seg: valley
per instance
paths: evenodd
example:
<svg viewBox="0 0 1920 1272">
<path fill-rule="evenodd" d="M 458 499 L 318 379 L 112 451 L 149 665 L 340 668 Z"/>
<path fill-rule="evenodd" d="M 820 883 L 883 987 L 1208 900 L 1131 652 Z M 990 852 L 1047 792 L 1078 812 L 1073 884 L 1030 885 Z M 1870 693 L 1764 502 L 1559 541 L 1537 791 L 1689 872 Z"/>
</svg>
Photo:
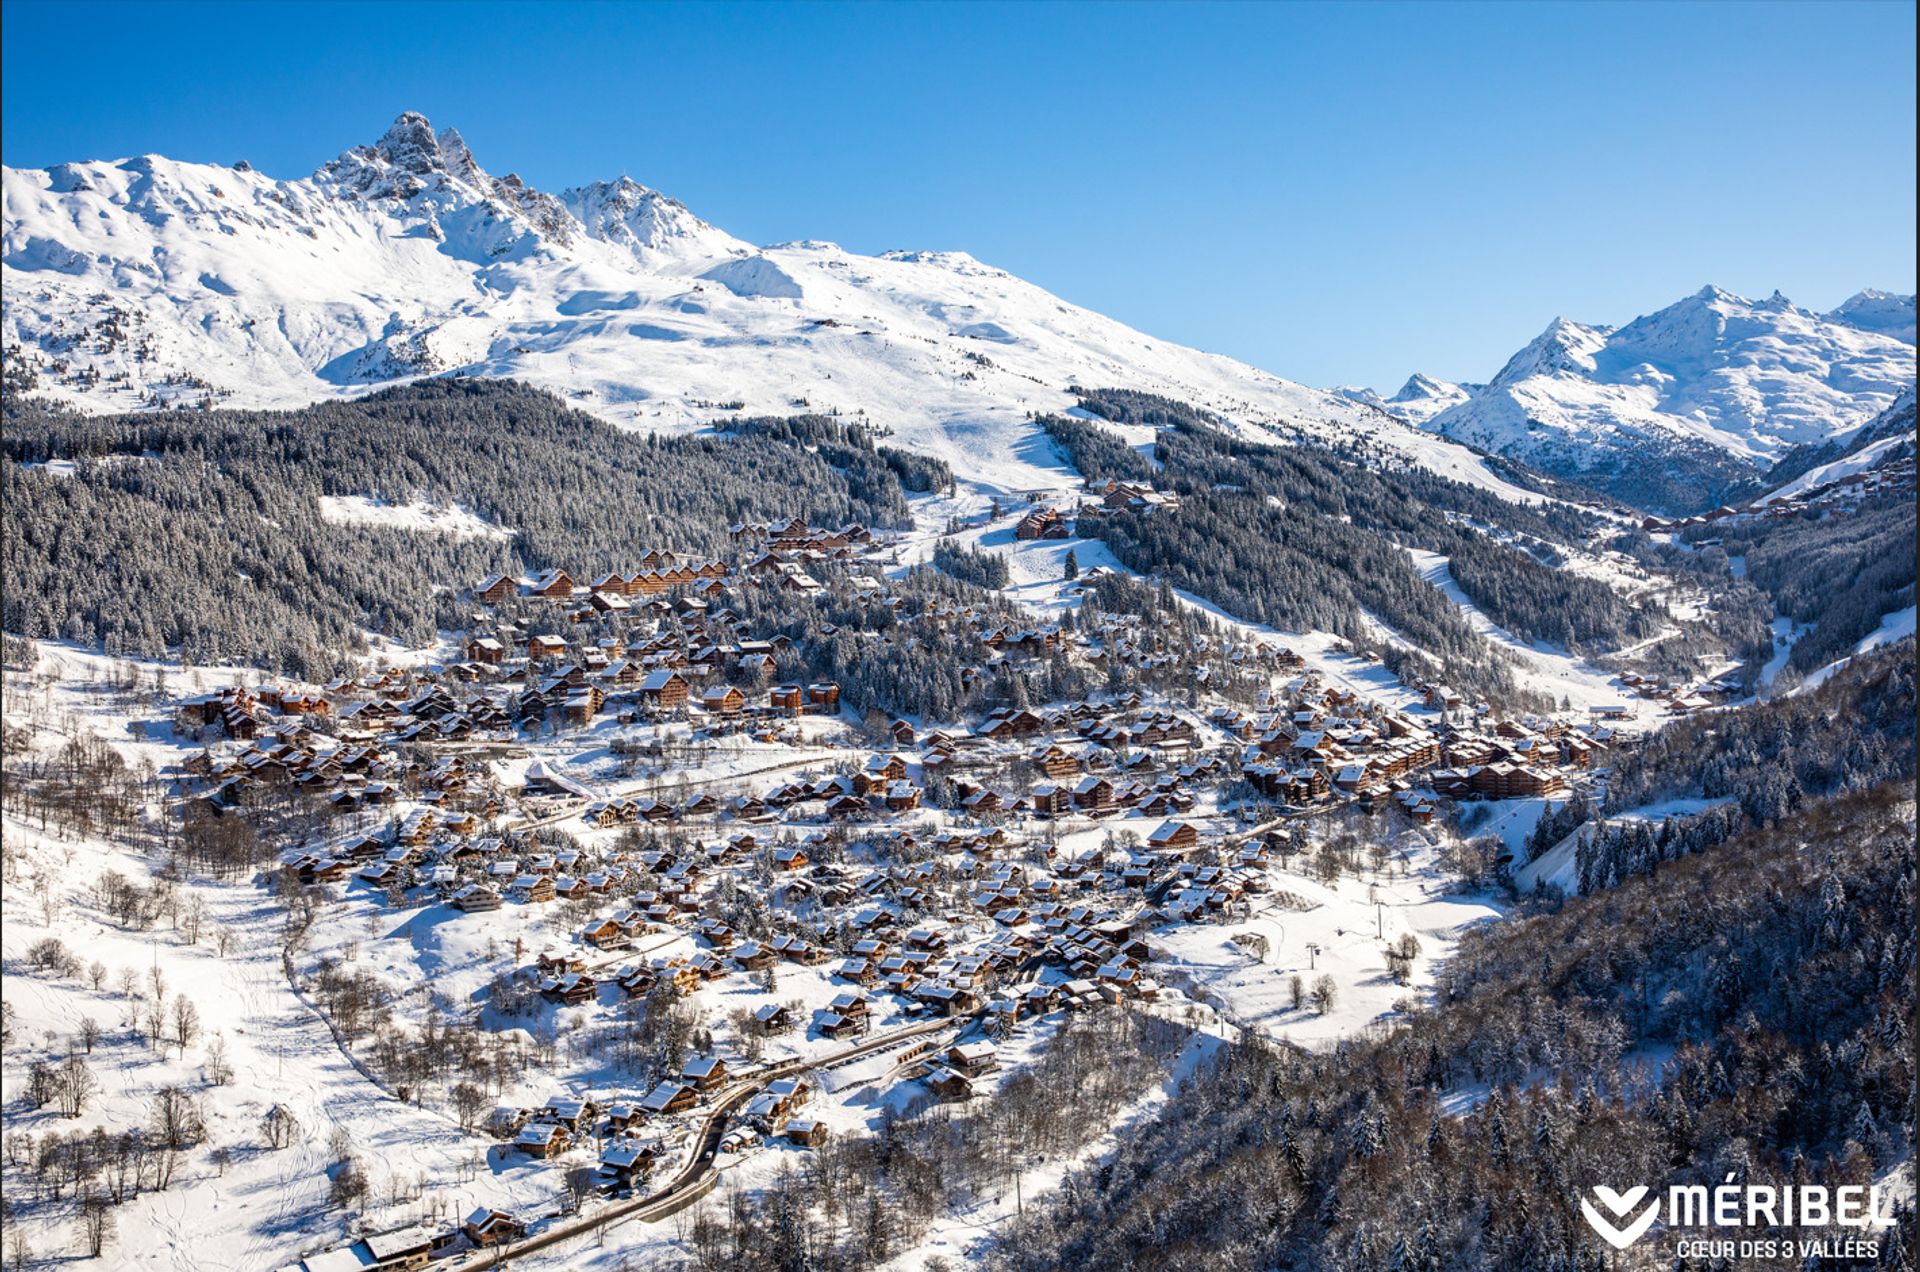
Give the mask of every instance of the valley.
<svg viewBox="0 0 1920 1272">
<path fill-rule="evenodd" d="M 1826 314 L 1710 289 L 1617 328 L 1558 321 L 1484 384 L 1414 375 L 1398 393 L 1319 389 L 1145 335 L 960 253 L 746 243 L 629 177 L 549 194 L 482 168 L 458 133 L 411 113 L 302 179 L 154 155 L 4 171 L 4 958 L 5 1266 L 75 1258 L 149 1269 L 925 1269 L 1598 1267 L 1572 1201 L 1596 1162 L 1892 1187 L 1911 1218 L 1914 498 L 1913 297 L 1866 291 Z"/>
</svg>

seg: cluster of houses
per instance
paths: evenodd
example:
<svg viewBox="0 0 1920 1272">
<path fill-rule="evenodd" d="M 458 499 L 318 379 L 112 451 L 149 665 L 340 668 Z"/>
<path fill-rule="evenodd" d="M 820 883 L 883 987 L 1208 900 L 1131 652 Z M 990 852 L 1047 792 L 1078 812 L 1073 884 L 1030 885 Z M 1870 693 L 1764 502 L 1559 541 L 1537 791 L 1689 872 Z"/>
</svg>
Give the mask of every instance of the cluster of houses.
<svg viewBox="0 0 1920 1272">
<path fill-rule="evenodd" d="M 1248 744 L 1243 773 L 1262 794 L 1297 806 L 1344 794 L 1373 809 L 1394 798 L 1417 824 L 1434 820 L 1435 802 L 1419 794 L 1425 790 L 1450 799 L 1539 797 L 1565 794 L 1576 775 L 1603 765 L 1611 747 L 1625 741 L 1604 720 L 1580 725 L 1556 720 L 1491 721 L 1478 716 L 1467 722 L 1445 716 L 1435 721 L 1360 703 L 1350 691 L 1328 688 L 1310 674 L 1271 694 L 1259 714 L 1220 708 L 1214 722 Z M 1435 689 L 1428 698 L 1443 697 L 1445 689 Z"/>
<path fill-rule="evenodd" d="M 1023 515 L 1015 525 L 1015 538 L 1021 541 L 1066 539 L 1070 537 L 1071 527 L 1055 506 L 1036 506 Z"/>
<path fill-rule="evenodd" d="M 424 757 L 412 747 L 403 755 L 399 744 L 414 737 L 395 734 L 376 740 L 346 739 L 315 727 L 316 712 L 279 713 L 276 693 L 233 687 L 182 703 L 175 721 L 209 742 L 184 764 L 185 776 L 199 787 L 192 802 L 215 815 L 274 794 L 303 795 L 343 812 L 374 810 L 406 799 L 444 810 L 451 825 L 474 826 L 505 811 L 500 793 L 489 783 L 472 778 L 460 756 Z"/>
<path fill-rule="evenodd" d="M 1434 792 L 1444 797 L 1497 799 L 1559 796 L 1569 792 L 1572 777 L 1603 765 L 1612 747 L 1628 741 L 1603 723 L 1578 725 L 1556 720 L 1500 721 L 1489 733 L 1457 732 L 1445 739 L 1445 767 L 1427 774 Z"/>
<path fill-rule="evenodd" d="M 615 612 L 631 597 L 651 598 L 662 596 L 675 589 L 726 580 L 730 570 L 722 561 L 686 561 L 670 551 L 651 549 L 639 558 L 638 568 L 629 573 L 609 572 L 583 586 L 564 568 L 549 567 L 523 578 L 496 574 L 480 581 L 471 591 L 475 602 L 496 607 L 513 598 L 535 598 L 556 604 L 571 621 L 586 621 L 596 613 Z"/>
<path fill-rule="evenodd" d="M 1651 532 L 1674 531 L 1745 517 L 1786 519 L 1824 510 L 1849 511 L 1868 499 L 1880 498 L 1913 498 L 1916 490 L 1916 459 L 1910 452 L 1864 471 L 1788 495 L 1781 495 L 1742 505 L 1723 505 L 1704 513 L 1676 519 L 1665 519 L 1651 515 L 1642 518 L 1639 528 Z M 1704 546 L 1713 541 L 1702 540 L 1695 543 Z"/>
<path fill-rule="evenodd" d="M 1015 538 L 1022 541 L 1067 539 L 1075 532 L 1075 521 L 1085 522 L 1087 530 L 1101 518 L 1119 512 L 1145 512 L 1177 506 L 1179 501 L 1176 495 L 1155 490 L 1151 486 L 1111 479 L 1086 482 L 1086 498 L 1080 500 L 1071 518 L 1056 506 L 1036 503 L 1023 513 L 1015 525 Z"/>
<path fill-rule="evenodd" d="M 1077 518 L 1094 520 L 1118 512 L 1148 512 L 1179 506 L 1178 495 L 1156 490 L 1150 486 L 1108 478 L 1086 482 L 1086 490 L 1091 498 L 1081 502 L 1076 512 Z"/>
<path fill-rule="evenodd" d="M 468 593 L 479 612 L 456 661 L 339 679 L 320 691 L 231 688 L 180 704 L 176 722 L 210 741 L 193 773 L 211 807 L 234 808 L 265 787 L 304 790 L 379 827 L 288 858 L 302 882 L 366 887 L 396 904 L 444 903 L 512 939 L 517 983 L 531 1009 L 574 1016 L 623 1011 L 636 999 L 755 987 L 744 1028 L 789 1050 L 851 1039 L 899 1019 L 951 1019 L 961 1040 L 1053 1012 L 1156 997 L 1151 936 L 1163 924 L 1232 921 L 1269 887 L 1274 856 L 1296 846 L 1285 830 L 1232 833 L 1223 803 L 1251 792 L 1293 806 L 1345 800 L 1431 822 L 1440 800 L 1554 794 L 1602 762 L 1616 740 L 1606 722 L 1494 721 L 1443 686 L 1426 687 L 1427 712 L 1387 710 L 1307 671 L 1301 657 L 1277 643 L 1210 634 L 1187 638 L 1120 615 L 1078 625 L 1030 624 L 1004 608 L 929 602 L 912 626 L 970 634 L 979 644 L 972 680 L 1011 660 L 1052 658 L 1164 672 L 1208 691 L 1222 674 L 1268 687 L 1192 710 L 1135 689 L 1065 702 L 991 708 L 969 724 L 897 720 L 864 733 L 817 731 L 845 756 L 807 771 L 636 795 L 598 793 L 535 762 L 521 786 L 502 786 L 474 749 L 526 738 L 528 725 L 584 727 L 611 713 L 637 729 L 669 719 L 730 732 L 803 715 L 841 716 L 841 686 L 794 673 L 806 664 L 786 635 L 752 636 L 728 600 L 735 587 L 796 596 L 858 578 L 883 601 L 890 585 L 857 565 L 876 541 L 859 525 L 824 529 L 793 520 L 733 526 L 738 568 L 648 551 L 633 570 L 579 584 L 563 570 L 483 580 Z M 554 1095 L 539 1106 L 497 1109 L 488 1128 L 516 1151 L 542 1159 L 596 1152 L 606 1188 L 634 1188 L 746 1063 L 735 1039 L 632 1096 Z M 758 1089 L 726 1132 L 732 1148 L 765 1138 L 817 1146 L 827 1135 L 799 1070 Z M 940 1100 L 967 1100 L 1001 1063 L 991 1041 L 942 1041 L 905 1071 Z M 1163 506 L 1168 497 L 1138 485 L 1101 482 L 1078 516 Z M 803 967 L 832 987 L 808 1008 L 774 999 L 773 977 Z M 473 1247 L 496 1245 L 525 1229 L 504 1211 L 480 1211 L 460 1231 Z M 1035 507 L 1015 530 L 1024 539 L 1066 535 L 1058 509 Z M 1110 830 L 1100 849 L 1062 854 L 1062 826 Z M 539 935 L 559 942 L 523 964 L 530 915 Z M 860 642 L 903 638 L 864 630 Z"/>
<path fill-rule="evenodd" d="M 893 742 L 920 754 L 874 753 L 849 771 L 779 781 L 759 794 L 614 798 L 586 803 L 580 815 L 591 827 L 658 826 L 722 818 L 748 826 L 804 821 L 875 823 L 936 805 L 973 820 L 1139 817 L 1161 819 L 1187 813 L 1206 790 L 1236 775 L 1269 798 L 1298 806 L 1347 796 L 1370 808 L 1420 790 L 1448 798 L 1506 798 L 1563 794 L 1571 777 L 1602 762 L 1615 737 L 1607 724 L 1434 719 L 1381 709 L 1309 672 L 1265 692 L 1253 709 L 1219 706 L 1203 722 L 1150 704 L 1138 691 L 1103 701 L 991 710 L 970 729 L 923 729 L 901 719 L 889 726 Z M 694 677 L 778 651 L 777 641 L 698 642 L 709 616 L 697 599 L 657 603 L 683 620 L 630 657 L 619 640 L 586 648 L 530 635 L 523 664 L 532 681 L 501 702 L 422 667 L 333 682 L 323 693 L 233 687 L 179 704 L 179 724 L 234 739 L 219 755 L 210 747 L 191 767 L 208 783 L 203 799 L 216 810 L 233 807 L 263 785 L 306 789 L 349 811 L 405 800 L 413 807 L 391 842 L 369 842 L 340 857 L 310 854 L 295 864 L 303 877 L 326 883 L 353 873 L 382 889 L 431 883 L 463 910 L 485 911 L 510 900 L 541 902 L 602 895 L 624 887 L 631 862 L 571 863 L 517 851 L 512 836 L 480 836 L 479 828 L 543 789 L 532 773 L 527 790 L 513 793 L 474 777 L 459 754 L 424 762 L 430 743 L 469 740 L 481 722 L 503 724 L 555 699 L 584 720 L 619 694 L 650 704 L 654 716 L 698 704 L 701 717 L 727 721 L 751 713 L 838 713 L 840 687 L 831 683 L 769 685 L 764 707 L 727 680 L 697 686 Z M 985 650 L 1064 640 L 1059 627 L 1017 630 L 956 610 L 944 617 L 977 625 Z M 1245 652 L 1260 665 L 1283 672 L 1301 661 L 1287 649 L 1258 646 Z M 738 834 L 682 870 L 725 864 L 744 838 Z M 672 911 L 685 881 L 668 878 L 649 904 Z M 1431 797 L 1399 800 L 1416 823 L 1436 816 Z M 445 859 L 426 855 L 436 837 L 453 845 Z M 1445 707 L 1457 700 L 1437 686 L 1427 696 Z M 568 786 L 554 785 L 545 795 L 575 799 Z"/>
<path fill-rule="evenodd" d="M 1622 685 L 1640 698 L 1662 703 L 1669 714 L 1687 714 L 1712 706 L 1716 696 L 1726 691 L 1726 686 L 1716 683 L 1700 688 L 1695 688 L 1629 670 L 1621 672 L 1616 677 Z"/>
</svg>

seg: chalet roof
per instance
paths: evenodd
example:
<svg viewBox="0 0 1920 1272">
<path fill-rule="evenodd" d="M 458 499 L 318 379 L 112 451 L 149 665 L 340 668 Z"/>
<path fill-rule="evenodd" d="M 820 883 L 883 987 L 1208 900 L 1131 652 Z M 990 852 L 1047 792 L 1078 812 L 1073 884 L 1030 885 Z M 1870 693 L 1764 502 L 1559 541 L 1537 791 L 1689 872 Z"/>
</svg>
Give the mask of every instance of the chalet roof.
<svg viewBox="0 0 1920 1272">
<path fill-rule="evenodd" d="M 307 1257 L 297 1266 L 308 1272 L 359 1272 L 376 1266 L 375 1256 L 359 1241 L 350 1246 L 324 1252 Z"/>
<path fill-rule="evenodd" d="M 483 1206 L 470 1213 L 465 1221 L 465 1226 L 484 1231 L 499 1225 L 516 1225 L 517 1221 L 511 1213 L 497 1209 Z"/>
<path fill-rule="evenodd" d="M 642 1101 L 642 1107 L 651 1112 L 662 1111 L 683 1093 L 690 1090 L 685 1084 L 673 1081 L 663 1081 L 645 1096 Z"/>
<path fill-rule="evenodd" d="M 600 1160 L 602 1165 L 622 1169 L 632 1167 L 654 1156 L 654 1146 L 649 1142 L 627 1139 L 621 1139 L 612 1142 L 603 1149 Z"/>
<path fill-rule="evenodd" d="M 534 1122 L 527 1125 L 520 1130 L 516 1138 L 516 1143 L 535 1145 L 547 1145 L 564 1130 L 557 1123 L 543 1122 Z"/>
</svg>

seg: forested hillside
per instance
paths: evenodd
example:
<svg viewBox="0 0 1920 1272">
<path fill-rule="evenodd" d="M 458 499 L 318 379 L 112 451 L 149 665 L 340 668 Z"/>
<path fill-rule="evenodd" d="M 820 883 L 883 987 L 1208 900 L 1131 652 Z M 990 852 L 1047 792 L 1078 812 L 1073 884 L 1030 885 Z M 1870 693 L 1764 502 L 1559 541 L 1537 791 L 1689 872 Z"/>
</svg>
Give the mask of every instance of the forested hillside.
<svg viewBox="0 0 1920 1272">
<path fill-rule="evenodd" d="M 1592 1182 L 1701 1183 L 1866 1182 L 1913 1151 L 1914 841 L 1912 790 L 1902 782 L 1808 807 L 1779 824 L 1554 911 L 1470 935 L 1448 966 L 1437 1004 L 1392 1035 L 1317 1055 L 1250 1042 L 1230 1047 L 1098 1168 L 1072 1175 L 1058 1194 L 995 1242 L 992 1265 L 1005 1272 L 1096 1267 L 1143 1269 L 1485 1269 L 1544 1272 L 1600 1267 L 1595 1242 L 1575 1206 Z M 1758 1258 L 1741 1266 L 1796 1268 Z"/>
<path fill-rule="evenodd" d="M 1084 409 L 1120 423 L 1158 426 L 1149 457 L 1097 422 L 1052 416 L 1043 421 L 1050 435 L 1084 476 L 1154 485 L 1182 497 L 1178 509 L 1113 514 L 1095 530 L 1130 568 L 1158 573 L 1244 617 L 1289 630 L 1326 629 L 1398 662 L 1408 656 L 1383 642 L 1374 618 L 1445 664 L 1472 667 L 1450 673 L 1488 694 L 1512 701 L 1517 693 L 1495 654 L 1445 597 L 1414 570 L 1404 547 L 1442 553 L 1462 590 L 1495 622 L 1518 637 L 1595 655 L 1648 638 L 1671 620 L 1598 580 L 1558 568 L 1560 551 L 1582 545 L 1597 525 L 1588 513 L 1560 504 L 1517 506 L 1476 487 L 1418 470 L 1307 446 L 1282 446 L 1234 439 L 1199 410 L 1139 393 L 1082 390 Z"/>
<path fill-rule="evenodd" d="M 505 381 L 435 380 L 290 412 L 214 412 L 83 418 L 10 401 L 5 419 L 6 631 L 100 644 L 116 652 L 152 656 L 171 651 L 187 662 L 243 662 L 294 674 L 320 676 L 363 645 L 368 629 L 419 645 L 460 614 L 448 587 L 497 571 L 559 566 L 581 574 L 628 567 L 650 546 L 704 554 L 722 551 L 730 523 L 798 515 L 817 523 L 893 525 L 906 515 L 898 474 L 936 483 L 942 474 L 850 445 L 842 467 L 788 438 L 749 428 L 728 436 L 664 437 L 623 432 L 576 411 L 551 394 Z M 320 496 L 352 496 L 463 509 L 506 533 L 500 537 L 461 538 L 323 519 Z"/>
<path fill-rule="evenodd" d="M 1809 629 L 1795 642 L 1787 664 L 1799 672 L 1811 672 L 1845 656 L 1891 612 L 1915 604 L 1915 505 L 1911 495 L 1879 497 L 1844 515 L 1815 511 L 1783 519 L 1753 517 L 1730 519 L 1688 533 L 1695 539 L 1717 537 L 1728 556 L 1745 558 L 1747 579 L 1766 593 L 1778 613 Z"/>
<path fill-rule="evenodd" d="M 872 431 L 866 426 L 815 413 L 790 416 L 745 417 L 723 420 L 719 426 L 725 432 L 783 442 L 812 451 L 839 471 L 848 483 L 853 500 L 889 510 L 888 523 L 899 522 L 909 515 L 901 491 L 925 492 L 952 488 L 955 477 L 945 462 L 892 447 L 876 445 Z"/>
<path fill-rule="evenodd" d="M 1710 849 L 1743 830 L 1774 825 L 1825 799 L 1915 778 L 1915 679 L 1911 640 L 1858 658 L 1812 692 L 1777 698 L 1737 710 L 1677 721 L 1616 758 L 1608 778 L 1605 812 L 1617 814 L 1676 799 L 1715 800 L 1711 807 L 1654 822 L 1640 817 L 1612 820 L 1590 831 L 1578 847 L 1576 875 L 1582 893 L 1608 887 L 1629 876 L 1655 872 L 1663 863 Z M 1541 820 L 1530 840 L 1530 857 L 1544 853 L 1596 814 L 1582 794 Z"/>
</svg>

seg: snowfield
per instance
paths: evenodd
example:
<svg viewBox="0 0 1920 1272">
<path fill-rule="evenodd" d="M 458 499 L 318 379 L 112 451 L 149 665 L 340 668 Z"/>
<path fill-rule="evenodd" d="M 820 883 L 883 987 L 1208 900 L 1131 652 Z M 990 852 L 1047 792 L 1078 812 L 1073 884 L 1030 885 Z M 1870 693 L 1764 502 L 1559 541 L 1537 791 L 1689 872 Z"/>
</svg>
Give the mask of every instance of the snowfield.
<svg viewBox="0 0 1920 1272">
<path fill-rule="evenodd" d="M 467 509 L 455 507 L 441 507 L 419 501 L 398 506 L 370 496 L 321 496 L 319 501 L 322 518 L 334 524 L 375 526 L 446 535 L 457 538 L 512 539 L 513 531 L 493 524 Z"/>
</svg>

